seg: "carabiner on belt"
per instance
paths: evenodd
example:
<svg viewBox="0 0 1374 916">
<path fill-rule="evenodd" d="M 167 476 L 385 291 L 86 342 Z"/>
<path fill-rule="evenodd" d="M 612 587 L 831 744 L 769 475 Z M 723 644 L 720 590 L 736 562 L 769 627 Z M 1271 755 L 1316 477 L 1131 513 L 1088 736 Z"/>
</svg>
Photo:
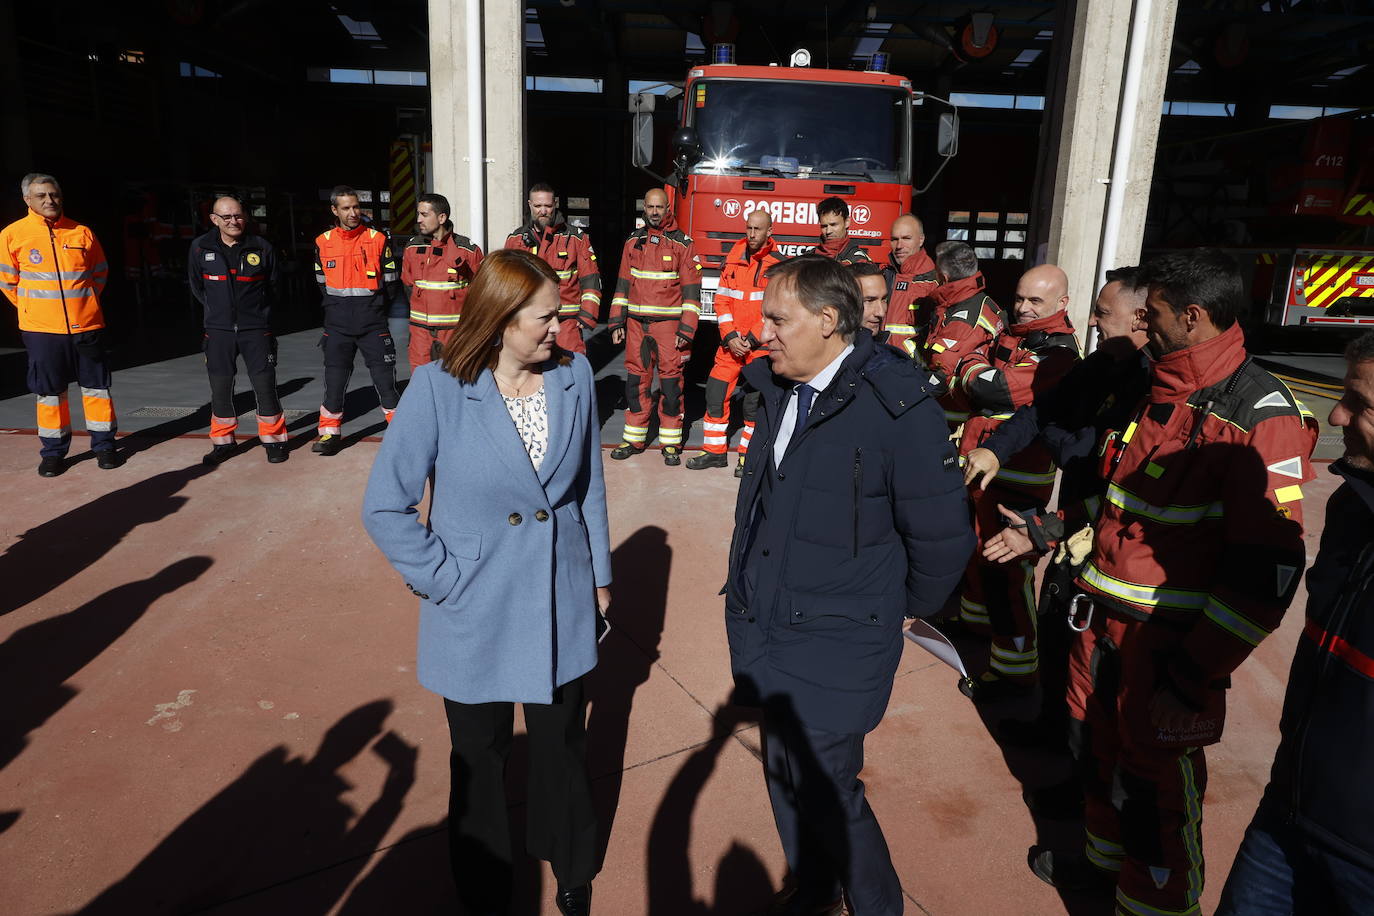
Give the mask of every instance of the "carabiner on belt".
<svg viewBox="0 0 1374 916">
<path fill-rule="evenodd" d="M 1067 619 L 1068 628 L 1076 632 L 1086 632 L 1090 627 L 1095 606 L 1091 597 L 1083 593 L 1079 593 L 1073 597 L 1070 604 Z M 1086 614 L 1081 623 L 1077 621 L 1080 603 L 1086 604 L 1087 608 Z"/>
</svg>

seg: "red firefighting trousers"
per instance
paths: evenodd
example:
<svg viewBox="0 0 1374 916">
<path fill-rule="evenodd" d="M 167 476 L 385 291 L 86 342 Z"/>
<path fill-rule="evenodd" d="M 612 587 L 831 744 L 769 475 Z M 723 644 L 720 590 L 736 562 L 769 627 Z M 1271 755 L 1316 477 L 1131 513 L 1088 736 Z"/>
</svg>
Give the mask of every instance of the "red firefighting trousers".
<svg viewBox="0 0 1374 916">
<path fill-rule="evenodd" d="M 678 320 L 645 321 L 631 316 L 626 324 L 626 400 L 624 442 L 643 448 L 647 441 L 649 420 L 654 404 L 651 388 L 656 368 L 662 390 L 658 406 L 659 438 L 662 447 L 681 447 L 682 438 L 683 405 L 682 390 L 682 362 L 690 352 L 677 350 Z"/>
<path fill-rule="evenodd" d="M 728 429 L 730 414 L 730 402 L 743 367 L 756 359 L 766 357 L 768 351 L 760 349 L 751 350 L 743 357 L 737 357 L 725 346 L 717 350 L 714 366 L 706 382 L 706 411 L 703 420 L 703 451 L 715 454 L 725 454 L 728 450 Z M 751 392 L 745 396 L 743 408 L 743 425 L 737 451 L 740 456 L 746 455 L 754 430 L 758 396 Z"/>
</svg>

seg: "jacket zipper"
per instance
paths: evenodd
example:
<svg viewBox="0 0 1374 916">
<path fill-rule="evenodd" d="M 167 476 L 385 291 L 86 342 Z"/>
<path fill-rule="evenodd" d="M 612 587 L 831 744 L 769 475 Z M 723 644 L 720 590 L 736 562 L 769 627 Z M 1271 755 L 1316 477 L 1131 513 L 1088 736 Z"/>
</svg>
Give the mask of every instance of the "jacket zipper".
<svg viewBox="0 0 1374 916">
<path fill-rule="evenodd" d="M 51 226 L 48 226 L 52 254 L 57 276 L 57 286 L 64 316 L 64 332 L 70 336 L 72 332 L 70 317 L 68 313 L 61 277 L 61 263 L 58 257 L 55 235 Z"/>
<path fill-rule="evenodd" d="M 858 552 L 858 543 L 860 512 L 862 493 L 862 448 L 856 448 L 854 454 L 852 491 L 853 495 L 852 542 L 852 558 L 857 560 Z"/>
</svg>

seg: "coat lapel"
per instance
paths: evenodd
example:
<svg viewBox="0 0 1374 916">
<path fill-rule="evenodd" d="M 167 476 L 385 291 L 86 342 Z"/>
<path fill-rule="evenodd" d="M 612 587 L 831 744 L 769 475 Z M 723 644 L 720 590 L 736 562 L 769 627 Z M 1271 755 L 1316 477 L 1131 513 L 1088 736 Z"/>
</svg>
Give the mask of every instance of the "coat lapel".
<svg viewBox="0 0 1374 916">
<path fill-rule="evenodd" d="M 571 443 L 573 424 L 580 408 L 581 393 L 575 389 L 575 378 L 571 367 L 555 364 L 544 372 L 544 385 L 548 414 L 548 430 L 549 440 L 546 454 L 538 473 L 541 485 L 546 485 L 560 464 Z"/>
<path fill-rule="evenodd" d="M 492 452 L 516 479 L 523 480 L 542 489 L 531 462 L 495 382 L 490 370 L 484 370 L 475 383 L 467 388 L 467 399 L 477 402 L 480 424 L 492 447 Z"/>
</svg>

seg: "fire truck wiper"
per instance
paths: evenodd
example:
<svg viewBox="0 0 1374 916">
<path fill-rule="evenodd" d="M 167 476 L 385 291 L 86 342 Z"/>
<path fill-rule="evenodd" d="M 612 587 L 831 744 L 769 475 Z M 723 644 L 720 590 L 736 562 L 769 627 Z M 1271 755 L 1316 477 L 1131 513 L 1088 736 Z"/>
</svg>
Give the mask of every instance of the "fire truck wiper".
<svg viewBox="0 0 1374 916">
<path fill-rule="evenodd" d="M 793 175 L 788 175 L 775 167 L 771 167 L 752 165 L 735 165 L 726 167 L 728 168 L 740 171 L 747 171 L 760 174 L 770 175 L 777 178 L 786 179 L 797 176 Z"/>
<path fill-rule="evenodd" d="M 876 181 L 867 170 L 860 172 L 855 172 L 831 170 L 814 170 L 809 174 L 836 177 L 844 177 L 861 178 L 866 181 L 872 183 Z"/>
</svg>

